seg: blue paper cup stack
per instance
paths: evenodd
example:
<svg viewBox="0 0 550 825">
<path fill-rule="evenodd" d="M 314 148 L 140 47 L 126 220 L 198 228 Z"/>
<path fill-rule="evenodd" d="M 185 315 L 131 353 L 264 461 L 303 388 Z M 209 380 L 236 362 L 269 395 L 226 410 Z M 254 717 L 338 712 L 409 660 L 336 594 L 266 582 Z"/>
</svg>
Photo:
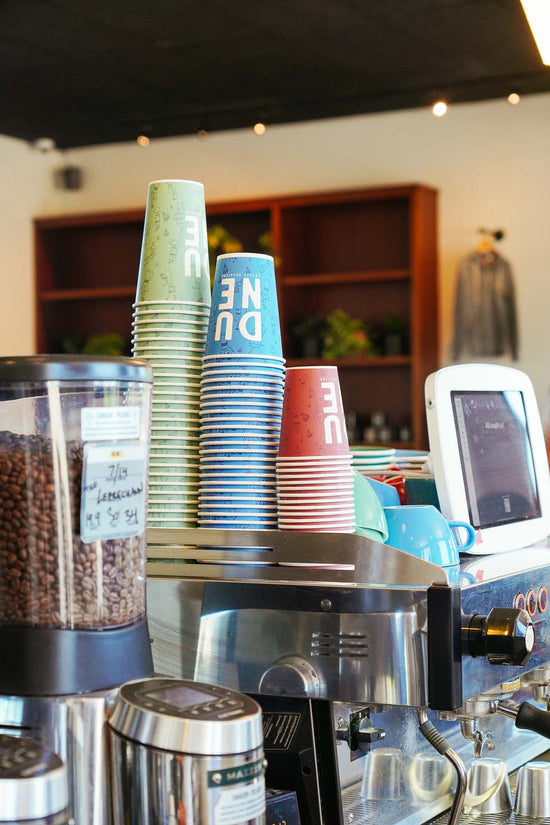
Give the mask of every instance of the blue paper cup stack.
<svg viewBox="0 0 550 825">
<path fill-rule="evenodd" d="M 278 451 L 284 384 L 284 370 L 273 258 L 267 255 L 240 253 L 219 256 L 217 260 L 210 319 L 207 335 L 201 382 L 200 407 L 200 486 L 198 522 L 200 527 L 248 530 L 277 528 L 277 514 L 275 466 Z"/>
<path fill-rule="evenodd" d="M 148 360 L 154 374 L 149 482 L 148 526 L 170 528 L 196 527 L 199 483 L 200 384 L 203 357 L 210 312 L 210 283 L 205 213 L 204 190 L 202 184 L 190 181 L 166 180 L 149 183 L 143 240 L 132 331 L 132 351 L 135 356 Z"/>
</svg>

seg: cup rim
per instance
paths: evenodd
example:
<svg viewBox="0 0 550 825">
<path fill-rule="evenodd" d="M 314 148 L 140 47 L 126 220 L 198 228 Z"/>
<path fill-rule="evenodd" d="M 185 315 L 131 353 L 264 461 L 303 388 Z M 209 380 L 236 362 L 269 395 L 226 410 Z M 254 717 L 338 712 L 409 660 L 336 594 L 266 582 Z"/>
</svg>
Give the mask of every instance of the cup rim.
<svg viewBox="0 0 550 825">
<path fill-rule="evenodd" d="M 183 315 L 204 317 L 209 319 L 210 313 L 210 309 L 202 309 L 198 308 L 192 309 L 175 309 L 161 308 L 159 307 L 155 309 L 142 309 L 141 306 L 135 308 L 134 314 L 134 318 L 150 315 L 166 315 L 185 316 Z"/>
<path fill-rule="evenodd" d="M 231 426 L 229 425 L 224 425 L 221 427 L 217 422 L 212 424 L 201 424 L 200 429 L 203 430 L 222 429 L 237 430 L 249 430 L 253 431 L 258 430 L 264 431 L 265 430 L 273 430 L 277 432 L 279 431 L 279 426 L 271 426 L 263 424 L 248 424 L 245 426 L 239 424 Z"/>
<path fill-rule="evenodd" d="M 202 352 L 202 347 L 174 347 L 152 346 L 143 346 L 139 347 L 133 346 L 131 349 L 132 354 L 137 355 L 143 355 L 146 361 L 149 352 L 161 353 L 166 352 L 174 352 L 177 350 L 181 350 L 177 357 L 187 356 L 187 352 Z"/>
<path fill-rule="evenodd" d="M 248 389 L 249 385 L 266 384 L 271 391 L 271 386 L 273 385 L 282 392 L 284 385 L 284 379 L 274 378 L 266 378 L 263 380 L 258 380 L 254 378 L 247 381 L 246 376 L 242 376 L 238 379 L 234 379 L 222 380 L 218 377 L 212 378 L 204 378 L 204 370 L 201 379 L 201 385 L 214 385 L 214 387 L 230 387 L 234 389 Z M 211 386 L 205 388 L 211 390 Z"/>
<path fill-rule="evenodd" d="M 203 343 L 204 339 L 198 338 L 189 338 L 177 336 L 169 336 L 165 335 L 153 336 L 141 336 L 138 340 L 137 336 L 142 334 L 138 333 L 132 336 L 131 343 L 134 344 L 163 341 L 168 341 L 178 343 Z"/>
<path fill-rule="evenodd" d="M 212 491 L 206 490 L 200 493 L 203 495 L 210 494 L 210 492 L 217 494 L 219 498 L 225 499 L 228 493 L 242 494 L 247 495 L 251 495 L 251 488 L 239 487 L 233 490 L 227 490 L 223 487 L 214 487 Z M 258 490 L 256 495 L 254 497 L 263 499 L 264 496 L 269 496 L 269 501 L 276 501 L 275 493 L 268 490 Z M 254 490 L 254 486 L 250 484 L 250 487 Z M 219 495 L 219 494 L 224 493 L 224 495 Z"/>
<path fill-rule="evenodd" d="M 250 421 L 250 417 L 235 415 L 231 413 L 227 414 L 227 410 L 215 408 L 214 410 L 201 411 L 201 420 L 214 421 L 222 423 L 227 420 L 228 424 L 235 421 Z M 269 414 L 270 410 L 265 413 L 260 410 L 254 410 L 255 420 L 262 420 L 266 423 L 275 423 L 280 427 L 280 416 Z M 237 414 L 243 410 L 236 410 Z M 212 416 L 207 418 L 204 416 Z"/>
<path fill-rule="evenodd" d="M 229 258 L 244 258 L 265 259 L 274 260 L 273 256 L 265 253 L 234 252 L 235 253 L 223 253 L 217 256 L 217 260 Z"/>
<path fill-rule="evenodd" d="M 132 307 L 134 309 L 141 306 L 148 305 L 156 305 L 175 304 L 189 306 L 187 305 L 209 307 L 212 305 L 205 302 L 190 301 L 177 299 L 176 300 L 160 299 L 146 299 L 148 300 L 136 301 L 133 302 Z"/>
<path fill-rule="evenodd" d="M 219 353 L 217 354 L 210 354 L 204 355 L 204 360 L 221 359 L 237 359 L 241 360 L 256 359 L 261 359 L 269 361 L 276 361 L 283 364 L 286 363 L 286 359 L 281 356 L 267 354 L 245 353 Z"/>
</svg>

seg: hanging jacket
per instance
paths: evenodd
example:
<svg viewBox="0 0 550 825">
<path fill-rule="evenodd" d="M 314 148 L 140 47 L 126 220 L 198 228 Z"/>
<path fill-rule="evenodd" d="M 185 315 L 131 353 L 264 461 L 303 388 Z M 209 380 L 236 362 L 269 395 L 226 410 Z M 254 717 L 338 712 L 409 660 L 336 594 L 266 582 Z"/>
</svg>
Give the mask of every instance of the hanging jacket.
<svg viewBox="0 0 550 825">
<path fill-rule="evenodd" d="M 492 356 L 509 354 L 514 360 L 518 358 L 518 337 L 514 282 L 510 264 L 496 252 L 483 253 L 477 251 L 463 258 L 458 267 L 455 294 L 454 319 L 454 338 L 452 348 L 452 355 L 455 361 L 464 356 Z"/>
</svg>

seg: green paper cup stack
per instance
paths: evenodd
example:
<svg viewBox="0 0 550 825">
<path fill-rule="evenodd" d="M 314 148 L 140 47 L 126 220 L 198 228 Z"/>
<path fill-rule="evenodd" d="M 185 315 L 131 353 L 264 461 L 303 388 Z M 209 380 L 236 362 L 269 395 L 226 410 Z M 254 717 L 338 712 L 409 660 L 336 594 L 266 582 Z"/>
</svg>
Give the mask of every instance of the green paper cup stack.
<svg viewBox="0 0 550 825">
<path fill-rule="evenodd" d="M 133 308 L 132 354 L 149 362 L 154 374 L 149 485 L 148 527 L 183 528 L 196 526 L 199 488 L 200 385 L 202 362 L 210 313 L 211 296 L 204 191 L 202 183 L 184 180 L 160 180 L 149 183 L 136 298 Z"/>
</svg>

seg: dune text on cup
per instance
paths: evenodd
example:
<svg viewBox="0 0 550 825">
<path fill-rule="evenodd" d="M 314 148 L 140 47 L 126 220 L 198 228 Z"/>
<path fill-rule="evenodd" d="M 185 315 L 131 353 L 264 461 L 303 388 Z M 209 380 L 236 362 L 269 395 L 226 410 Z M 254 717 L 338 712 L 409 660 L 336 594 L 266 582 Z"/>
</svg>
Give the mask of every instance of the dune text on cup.
<svg viewBox="0 0 550 825">
<path fill-rule="evenodd" d="M 208 250 L 206 241 L 207 233 L 207 227 L 205 218 L 190 214 L 185 214 L 183 221 L 184 244 L 183 275 L 189 277 L 194 276 L 200 279 L 203 271 L 207 271 L 209 267 Z M 174 243 L 170 261 L 175 263 L 178 245 Z"/>
<path fill-rule="evenodd" d="M 242 291 L 240 295 L 242 309 L 248 309 L 250 305 L 255 308 L 245 313 L 239 320 L 238 327 L 240 334 L 248 340 L 261 341 L 261 287 L 260 280 L 255 278 L 253 284 L 251 279 L 245 276 L 242 283 Z M 218 305 L 219 314 L 216 321 L 215 340 L 218 341 L 222 339 L 228 341 L 232 340 L 234 318 L 231 311 L 235 304 L 235 282 L 233 278 L 222 278 L 221 300 Z M 225 325 L 225 334 L 223 331 Z"/>
<path fill-rule="evenodd" d="M 333 438 L 333 432 L 336 443 L 343 444 L 343 436 L 340 418 L 338 414 L 337 387 L 333 381 L 321 381 L 321 388 L 326 391 L 323 394 L 323 398 L 326 403 L 323 407 L 323 412 L 326 416 L 324 420 L 325 440 L 328 445 L 334 443 Z"/>
</svg>

